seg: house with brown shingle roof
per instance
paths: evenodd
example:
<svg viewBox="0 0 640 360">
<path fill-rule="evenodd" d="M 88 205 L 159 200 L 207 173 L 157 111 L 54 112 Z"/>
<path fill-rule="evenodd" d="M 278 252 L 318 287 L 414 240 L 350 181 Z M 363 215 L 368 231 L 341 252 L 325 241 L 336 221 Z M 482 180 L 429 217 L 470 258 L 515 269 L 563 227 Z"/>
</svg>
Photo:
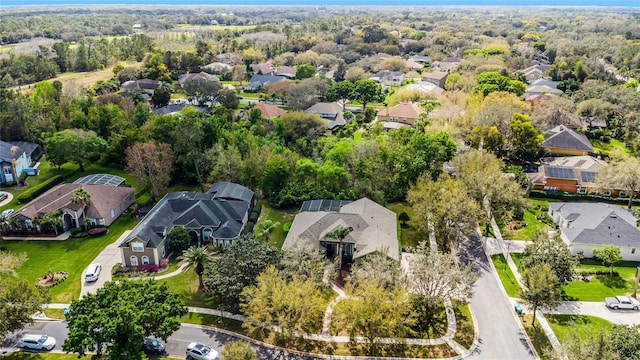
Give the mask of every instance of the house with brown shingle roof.
<svg viewBox="0 0 640 360">
<path fill-rule="evenodd" d="M 205 82 L 209 81 L 214 82 L 220 82 L 218 77 L 214 75 L 203 72 L 197 73 L 191 73 L 180 76 L 178 82 L 182 87 L 186 83 L 195 81 L 196 82 Z"/>
<path fill-rule="evenodd" d="M 417 104 L 408 102 L 404 102 L 392 107 L 386 107 L 378 111 L 377 117 L 377 121 L 382 123 L 385 128 L 399 128 L 397 125 L 406 126 L 411 126 L 419 120 L 421 114 L 424 112 Z"/>
<path fill-rule="evenodd" d="M 262 102 L 260 102 L 255 105 L 255 108 L 260 110 L 263 117 L 268 118 L 274 118 L 282 115 L 286 113 L 286 110 L 276 106 Z"/>
<path fill-rule="evenodd" d="M 339 243 L 337 239 L 327 238 L 327 234 L 339 227 L 349 227 L 354 228 L 343 241 L 342 254 L 343 260 L 347 262 L 354 261 L 376 252 L 380 252 L 395 260 L 400 260 L 397 232 L 397 223 L 396 214 L 366 197 L 353 202 L 347 201 L 338 201 L 337 206 L 322 206 L 326 201 L 334 204 L 335 200 L 314 200 L 303 203 L 301 212 L 295 217 L 282 248 L 286 250 L 298 248 L 302 249 L 309 245 L 324 252 L 329 259 L 339 254 Z M 320 206 L 313 206 L 313 202 L 320 202 Z"/>
<path fill-rule="evenodd" d="M 424 74 L 422 78 L 423 81 L 429 82 L 434 84 L 441 88 L 445 88 L 445 86 L 446 80 L 449 74 L 448 72 L 442 71 L 432 71 Z"/>
<path fill-rule="evenodd" d="M 23 221 L 27 229 L 35 227 L 34 219 L 42 218 L 45 214 L 61 210 L 61 217 L 65 231 L 75 227 L 79 227 L 85 224 L 108 226 L 114 222 L 135 200 L 134 189 L 130 187 L 120 186 L 81 184 L 61 184 L 51 189 L 30 202 L 21 209 L 12 214 L 11 218 Z M 75 204 L 71 201 L 77 189 L 84 189 L 90 196 L 88 205 Z"/>
</svg>

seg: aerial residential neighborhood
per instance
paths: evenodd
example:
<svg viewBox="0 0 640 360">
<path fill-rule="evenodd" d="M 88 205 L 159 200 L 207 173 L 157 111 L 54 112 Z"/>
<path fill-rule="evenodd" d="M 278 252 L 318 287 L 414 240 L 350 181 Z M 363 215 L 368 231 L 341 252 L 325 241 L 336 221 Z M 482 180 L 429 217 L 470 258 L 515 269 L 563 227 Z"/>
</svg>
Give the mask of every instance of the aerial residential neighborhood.
<svg viewBox="0 0 640 360">
<path fill-rule="evenodd" d="M 498 7 L 299 5 L 117 5 L 19 6 L 6 1 L 0 18 L 0 355 L 4 359 L 280 359 L 640 359 L 640 304 L 636 296 L 640 278 L 640 14 L 636 6 Z"/>
</svg>

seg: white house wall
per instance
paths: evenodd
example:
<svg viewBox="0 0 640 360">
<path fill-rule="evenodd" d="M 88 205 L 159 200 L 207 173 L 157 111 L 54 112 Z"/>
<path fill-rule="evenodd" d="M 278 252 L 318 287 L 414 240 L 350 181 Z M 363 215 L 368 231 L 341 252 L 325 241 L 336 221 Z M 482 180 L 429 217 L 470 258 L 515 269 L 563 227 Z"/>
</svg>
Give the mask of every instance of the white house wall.
<svg viewBox="0 0 640 360">
<path fill-rule="evenodd" d="M 600 248 L 607 244 L 599 245 L 587 244 L 573 243 L 570 247 L 571 254 L 575 255 L 581 252 L 585 258 L 593 258 L 593 249 Z M 640 248 L 620 247 L 621 252 L 622 260 L 629 261 L 640 261 Z"/>
</svg>

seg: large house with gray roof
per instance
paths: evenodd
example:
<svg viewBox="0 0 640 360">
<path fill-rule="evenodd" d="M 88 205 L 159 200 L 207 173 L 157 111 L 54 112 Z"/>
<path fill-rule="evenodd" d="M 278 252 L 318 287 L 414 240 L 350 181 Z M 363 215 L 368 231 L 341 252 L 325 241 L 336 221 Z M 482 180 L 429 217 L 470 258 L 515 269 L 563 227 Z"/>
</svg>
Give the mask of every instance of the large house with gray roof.
<svg viewBox="0 0 640 360">
<path fill-rule="evenodd" d="M 122 264 L 127 267 L 134 267 L 152 264 L 159 265 L 160 260 L 167 256 L 167 236 L 173 228 L 179 226 L 188 230 L 192 244 L 211 243 L 215 246 L 226 246 L 243 233 L 254 204 L 254 193 L 246 187 L 231 182 L 220 182 L 214 184 L 207 193 L 189 192 L 183 192 L 169 193 L 158 202 L 124 240 L 119 246 L 121 252 Z"/>
<path fill-rule="evenodd" d="M 334 258 L 339 252 L 339 240 L 328 238 L 327 234 L 339 227 L 352 227 L 353 229 L 343 241 L 343 261 L 348 262 L 355 261 L 375 252 L 380 252 L 395 260 L 399 260 L 396 213 L 367 198 L 363 198 L 356 201 L 316 200 L 304 202 L 300 213 L 296 215 L 283 245 L 283 250 L 287 250 L 309 246 L 322 250 L 328 258 Z"/>
<path fill-rule="evenodd" d="M 549 203 L 549 214 L 555 223 L 559 225 L 559 229 L 562 240 L 568 245 L 572 254 L 582 253 L 584 257 L 593 258 L 593 249 L 612 244 L 620 247 L 623 260 L 632 261 L 640 261 L 640 230 L 637 225 L 637 220 L 634 215 L 624 208 L 614 205 L 602 203 Z"/>
<path fill-rule="evenodd" d="M 594 151 L 594 149 L 587 137 L 583 134 L 569 128 L 564 125 L 560 125 L 550 130 L 545 134 L 545 139 L 541 145 L 542 148 L 553 155 L 563 155 L 584 156 Z"/>
</svg>

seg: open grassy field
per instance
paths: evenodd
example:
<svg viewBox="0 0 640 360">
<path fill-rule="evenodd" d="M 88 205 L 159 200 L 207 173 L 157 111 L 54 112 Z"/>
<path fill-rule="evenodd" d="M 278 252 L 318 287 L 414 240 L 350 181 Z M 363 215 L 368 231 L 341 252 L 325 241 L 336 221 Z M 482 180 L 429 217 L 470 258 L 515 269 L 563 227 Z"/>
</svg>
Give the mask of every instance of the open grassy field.
<svg viewBox="0 0 640 360">
<path fill-rule="evenodd" d="M 127 213 L 125 213 L 109 227 L 109 232 L 105 235 L 97 237 L 70 239 L 62 241 L 56 240 L 22 240 L 18 241 L 4 240 L 0 245 L 0 250 L 18 253 L 26 253 L 28 260 L 23 263 L 21 267 L 16 270 L 18 279 L 34 282 L 49 271 L 66 271 L 69 275 L 68 279 L 59 285 L 50 289 L 51 303 L 67 303 L 79 297 L 81 288 L 81 276 L 83 271 L 106 246 L 117 240 L 124 231 L 133 228 L 137 222 Z M 9 275 L 2 275 L 0 281 L 10 281 L 14 278 Z"/>
<path fill-rule="evenodd" d="M 564 342 L 577 334 L 582 340 L 587 340 L 591 334 L 596 334 L 603 330 L 608 330 L 614 325 L 606 320 L 598 317 L 582 315 L 556 315 L 548 314 L 544 316 L 548 321 L 555 334 L 561 342 Z"/>
<path fill-rule="evenodd" d="M 286 209 L 288 210 L 274 209 L 263 202 L 260 217 L 254 228 L 254 234 L 257 234 L 260 230 L 260 225 L 263 221 L 268 220 L 279 223 L 269 235 L 268 242 L 273 246 L 280 249 L 285 241 L 286 235 L 283 229 L 283 225 L 288 222 L 292 222 L 299 209 Z"/>
<path fill-rule="evenodd" d="M 613 268 L 620 276 L 598 275 L 589 277 L 586 281 L 579 278 L 562 287 L 565 300 L 586 301 L 603 301 L 605 297 L 628 294 L 632 293 L 635 281 L 635 274 L 636 268 L 640 263 L 623 261 Z M 590 259 L 584 259 L 578 267 L 578 271 L 583 270 L 594 270 L 608 272 L 609 268 L 602 265 L 598 262 Z"/>
</svg>

